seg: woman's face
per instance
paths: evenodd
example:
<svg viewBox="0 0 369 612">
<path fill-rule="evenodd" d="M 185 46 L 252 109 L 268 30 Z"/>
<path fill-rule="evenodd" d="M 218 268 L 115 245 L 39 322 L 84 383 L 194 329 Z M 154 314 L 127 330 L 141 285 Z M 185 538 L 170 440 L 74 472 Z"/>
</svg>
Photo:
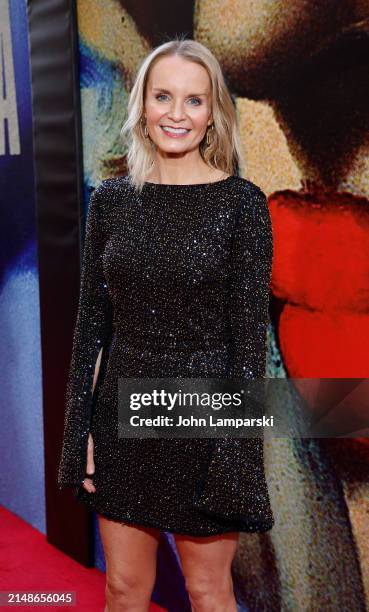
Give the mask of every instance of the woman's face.
<svg viewBox="0 0 369 612">
<path fill-rule="evenodd" d="M 172 56 L 159 59 L 151 69 L 147 83 L 144 113 L 150 137 L 160 151 L 166 154 L 182 154 L 198 148 L 205 134 L 207 126 L 212 123 L 211 106 L 211 84 L 209 76 L 205 68 L 200 65 L 177 56 Z"/>
</svg>

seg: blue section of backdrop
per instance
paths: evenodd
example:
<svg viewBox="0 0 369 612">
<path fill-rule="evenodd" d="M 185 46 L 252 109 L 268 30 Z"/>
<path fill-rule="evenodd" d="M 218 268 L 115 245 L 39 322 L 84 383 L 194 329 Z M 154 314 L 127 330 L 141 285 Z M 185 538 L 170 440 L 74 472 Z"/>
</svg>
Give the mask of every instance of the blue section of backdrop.
<svg viewBox="0 0 369 612">
<path fill-rule="evenodd" d="M 1 279 L 0 296 L 0 326 L 2 330 L 2 341 L 0 345 L 0 368 L 2 379 L 1 410 L 2 434 L 0 438 L 0 503 L 23 518 L 42 532 L 46 531 L 45 516 L 41 357 L 40 346 L 40 324 L 36 226 L 32 138 L 32 114 L 28 40 L 27 9 L 25 0 L 12 0 L 7 3 L 9 11 L 11 39 L 11 49 L 3 46 L 3 56 L 0 69 L 13 58 L 20 140 L 20 154 L 10 155 L 6 120 L 1 133 L 5 127 L 5 155 L 0 155 L 0 213 L 2 217 L 0 228 L 0 238 L 2 246 L 0 260 Z M 6 18 L 1 25 L 2 30 L 10 26 Z"/>
</svg>

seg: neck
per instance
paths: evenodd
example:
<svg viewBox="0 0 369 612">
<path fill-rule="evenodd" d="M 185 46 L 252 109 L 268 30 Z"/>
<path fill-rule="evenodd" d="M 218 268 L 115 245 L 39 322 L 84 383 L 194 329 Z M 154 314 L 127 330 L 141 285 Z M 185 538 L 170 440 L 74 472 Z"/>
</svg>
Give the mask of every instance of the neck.
<svg viewBox="0 0 369 612">
<path fill-rule="evenodd" d="M 155 162 L 146 177 L 146 180 L 154 183 L 177 184 L 181 184 L 212 181 L 219 180 L 227 176 L 225 172 L 215 169 L 208 165 L 202 160 L 196 164 L 179 164 L 177 160 L 170 160 L 162 159 Z"/>
</svg>

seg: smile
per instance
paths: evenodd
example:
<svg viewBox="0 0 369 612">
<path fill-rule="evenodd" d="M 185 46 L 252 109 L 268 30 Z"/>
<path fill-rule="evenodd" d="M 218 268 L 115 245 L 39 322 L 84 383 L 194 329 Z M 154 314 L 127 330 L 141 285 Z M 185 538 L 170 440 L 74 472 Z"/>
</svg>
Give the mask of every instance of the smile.
<svg viewBox="0 0 369 612">
<path fill-rule="evenodd" d="M 166 126 L 160 126 L 163 131 L 170 137 L 181 137 L 186 135 L 191 131 L 190 129 L 180 128 L 174 128 Z"/>
</svg>

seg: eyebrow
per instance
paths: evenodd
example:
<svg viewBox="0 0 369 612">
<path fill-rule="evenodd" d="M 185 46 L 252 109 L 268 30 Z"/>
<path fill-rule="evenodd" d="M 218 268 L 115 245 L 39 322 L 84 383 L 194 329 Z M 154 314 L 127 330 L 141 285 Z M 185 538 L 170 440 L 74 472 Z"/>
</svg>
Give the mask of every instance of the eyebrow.
<svg viewBox="0 0 369 612">
<path fill-rule="evenodd" d="M 163 88 L 157 88 L 153 87 L 152 89 L 155 91 L 160 91 L 164 93 L 170 94 L 171 92 Z M 187 94 L 190 96 L 190 97 L 195 96 L 207 96 L 207 94 L 205 93 L 200 93 L 202 94 L 196 93 Z"/>
</svg>

